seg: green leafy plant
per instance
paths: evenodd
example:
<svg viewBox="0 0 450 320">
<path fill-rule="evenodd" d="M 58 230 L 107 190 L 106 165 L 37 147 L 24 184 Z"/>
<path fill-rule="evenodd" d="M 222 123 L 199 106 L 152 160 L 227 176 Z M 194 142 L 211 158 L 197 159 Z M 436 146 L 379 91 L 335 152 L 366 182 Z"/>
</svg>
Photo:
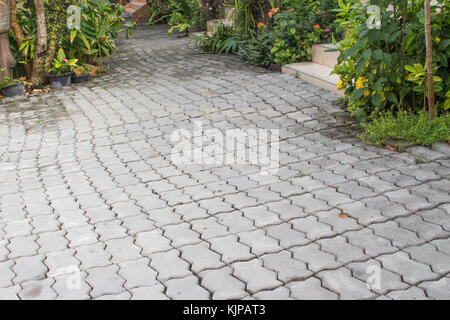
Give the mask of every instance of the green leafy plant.
<svg viewBox="0 0 450 320">
<path fill-rule="evenodd" d="M 407 80 L 414 83 L 413 91 L 419 93 L 423 92 L 424 96 L 424 111 L 426 107 L 426 99 L 428 96 L 428 82 L 426 81 L 427 77 L 427 64 L 422 65 L 420 64 L 415 64 L 412 66 L 408 65 L 403 66 L 408 73 Z M 442 86 L 440 84 L 443 80 L 438 76 L 433 76 L 434 87 L 434 91 L 437 93 L 443 90 Z M 439 67 L 435 67 L 433 71 L 435 75 Z"/>
<path fill-rule="evenodd" d="M 273 67 L 274 61 L 274 56 L 271 49 L 274 44 L 275 39 L 273 34 L 266 31 L 266 27 L 264 25 L 260 30 L 252 32 L 250 37 L 242 44 L 240 49 L 238 52 L 239 56 L 240 56 L 250 64 L 254 66 L 267 68 L 269 69 Z"/>
<path fill-rule="evenodd" d="M 51 68 L 50 69 L 51 72 L 55 72 L 58 75 L 69 72 L 71 68 L 76 66 L 78 59 L 67 59 L 63 49 L 61 48 L 60 48 L 56 57 L 53 62 L 53 64 Z"/>
<path fill-rule="evenodd" d="M 170 0 L 165 0 L 168 6 L 167 10 L 169 19 L 168 23 L 171 27 L 169 30 L 169 34 L 176 30 L 179 32 L 184 32 L 190 27 L 194 27 L 200 30 L 206 30 L 206 18 L 204 14 L 202 14 L 203 11 L 201 6 L 199 0 L 182 0 L 178 1 Z"/>
<path fill-rule="evenodd" d="M 377 145 L 382 145 L 389 139 L 396 139 L 405 140 L 411 143 L 429 146 L 436 142 L 450 142 L 450 114 L 446 113 L 429 122 L 426 113 L 422 112 L 415 114 L 410 114 L 406 112 L 399 112 L 395 115 L 388 113 L 383 113 L 380 117 L 374 118 L 372 122 L 363 125 L 364 133 L 359 136 L 366 143 Z"/>
<path fill-rule="evenodd" d="M 114 9 L 109 6 L 103 1 L 88 1 L 83 8 L 81 19 L 81 28 L 71 30 L 69 36 L 69 41 L 70 47 L 69 52 L 69 56 L 73 58 L 76 57 L 89 64 L 97 64 L 102 71 L 103 65 L 104 57 L 110 55 L 113 51 L 117 50 L 114 39 L 117 37 L 119 32 L 126 31 L 127 39 L 136 27 L 134 23 L 129 23 L 122 26 L 123 20 L 121 16 L 124 11 L 123 6 L 117 4 Z"/>
<path fill-rule="evenodd" d="M 245 43 L 245 40 L 235 32 L 233 28 L 226 26 L 222 24 L 219 24 L 216 32 L 212 36 L 204 35 L 196 37 L 195 40 L 196 45 L 200 45 L 204 51 L 212 53 L 225 54 L 236 54 L 239 50 L 241 46 Z"/>
<path fill-rule="evenodd" d="M 393 112 L 401 110 L 416 113 L 423 108 L 423 101 L 426 97 L 422 87 L 419 91 L 418 84 L 421 80 L 421 70 L 415 70 L 415 66 L 423 66 L 425 62 L 424 17 L 423 0 L 409 1 L 405 11 L 405 0 L 394 2 L 392 7 L 387 6 L 392 2 L 385 0 L 372 1 L 381 7 L 381 29 L 370 29 L 366 23 L 368 17 L 367 10 L 358 0 L 351 0 L 347 1 L 339 0 L 338 3 L 340 7 L 337 11 L 338 30 L 346 30 L 344 40 L 337 43 L 340 53 L 338 63 L 333 72 L 341 77 L 337 87 L 344 90 L 348 109 L 359 121 L 365 122 L 385 111 Z M 432 6 L 433 59 L 436 67 L 435 79 L 437 83 L 436 101 L 441 110 L 445 110 L 446 99 L 445 94 L 450 86 L 450 74 L 448 70 L 448 58 L 450 57 L 448 33 L 450 20 L 449 13 L 450 6 L 448 1 L 438 0 L 438 6 Z"/>
</svg>

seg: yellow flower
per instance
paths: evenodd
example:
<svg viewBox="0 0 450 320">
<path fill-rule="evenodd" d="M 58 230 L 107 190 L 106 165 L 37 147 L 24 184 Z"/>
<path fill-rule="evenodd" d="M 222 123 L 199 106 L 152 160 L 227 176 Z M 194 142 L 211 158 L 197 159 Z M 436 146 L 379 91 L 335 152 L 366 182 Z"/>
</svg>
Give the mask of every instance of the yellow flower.
<svg viewBox="0 0 450 320">
<path fill-rule="evenodd" d="M 364 96 L 369 96 L 370 94 L 370 90 L 368 89 L 366 89 L 364 93 Z"/>
<path fill-rule="evenodd" d="M 359 89 L 360 89 L 364 87 L 364 82 L 366 81 L 364 77 L 359 77 L 356 82 L 356 88 Z"/>
<path fill-rule="evenodd" d="M 338 80 L 337 85 L 337 89 L 340 90 L 343 88 L 343 84 L 341 80 Z"/>
<path fill-rule="evenodd" d="M 441 39 L 438 37 L 435 38 L 436 43 L 440 43 Z"/>
</svg>

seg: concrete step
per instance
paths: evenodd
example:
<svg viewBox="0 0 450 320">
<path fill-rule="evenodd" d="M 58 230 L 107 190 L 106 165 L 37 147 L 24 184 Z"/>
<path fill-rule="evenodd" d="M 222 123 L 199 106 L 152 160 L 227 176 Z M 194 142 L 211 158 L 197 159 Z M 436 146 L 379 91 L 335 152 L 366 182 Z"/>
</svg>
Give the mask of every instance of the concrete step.
<svg viewBox="0 0 450 320">
<path fill-rule="evenodd" d="M 337 47 L 333 44 L 314 44 L 312 47 L 312 58 L 313 62 L 322 65 L 332 68 L 337 64 L 339 53 L 338 51 L 334 52 L 326 52 L 326 50 L 333 49 Z"/>
<path fill-rule="evenodd" d="M 282 66 L 282 73 L 289 74 L 296 76 L 300 79 L 335 93 L 340 96 L 344 96 L 344 91 L 338 90 L 336 86 L 340 76 L 334 74 L 330 75 L 333 68 L 323 65 L 312 62 L 302 62 L 300 63 L 295 63 L 288 65 Z"/>
</svg>

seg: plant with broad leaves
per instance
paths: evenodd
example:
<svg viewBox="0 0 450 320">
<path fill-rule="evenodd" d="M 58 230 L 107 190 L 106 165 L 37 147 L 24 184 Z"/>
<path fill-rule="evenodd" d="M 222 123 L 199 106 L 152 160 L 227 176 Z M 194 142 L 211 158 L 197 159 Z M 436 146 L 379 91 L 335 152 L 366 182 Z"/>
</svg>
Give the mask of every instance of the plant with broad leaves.
<svg viewBox="0 0 450 320">
<path fill-rule="evenodd" d="M 69 72 L 71 68 L 76 66 L 78 59 L 67 59 L 64 50 L 60 48 L 55 59 L 54 59 L 52 67 L 50 68 L 50 72 L 53 72 L 59 75 Z"/>
</svg>

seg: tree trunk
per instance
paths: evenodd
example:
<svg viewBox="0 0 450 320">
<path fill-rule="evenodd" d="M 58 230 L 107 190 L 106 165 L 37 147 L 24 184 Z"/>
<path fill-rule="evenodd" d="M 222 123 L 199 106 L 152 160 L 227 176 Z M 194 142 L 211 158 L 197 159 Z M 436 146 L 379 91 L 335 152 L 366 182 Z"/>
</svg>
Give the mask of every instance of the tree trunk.
<svg viewBox="0 0 450 320">
<path fill-rule="evenodd" d="M 435 116 L 434 103 L 434 92 L 433 75 L 432 52 L 431 28 L 430 7 L 430 0 L 425 0 L 425 28 L 426 50 L 427 73 L 428 91 L 428 96 L 429 116 L 429 120 L 433 120 Z"/>
<path fill-rule="evenodd" d="M 21 27 L 19 24 L 17 16 L 17 7 L 16 0 L 10 0 L 10 10 L 11 28 L 15 36 L 18 48 L 20 47 L 22 43 L 25 38 Z M 27 79 L 29 79 L 31 75 L 31 64 L 24 64 L 24 67 Z M 25 61 L 26 57 L 22 49 L 21 56 Z"/>
<path fill-rule="evenodd" d="M 49 73 L 48 72 L 52 65 L 56 52 L 56 40 L 52 37 L 49 43 L 48 53 L 44 69 L 45 73 Z"/>
<path fill-rule="evenodd" d="M 47 49 L 47 33 L 45 12 L 43 0 L 34 0 L 34 3 L 36 15 L 36 24 L 37 30 L 36 47 L 35 56 L 33 62 L 30 80 L 33 86 L 41 85 L 45 80 L 45 72 L 44 68 Z"/>
</svg>

